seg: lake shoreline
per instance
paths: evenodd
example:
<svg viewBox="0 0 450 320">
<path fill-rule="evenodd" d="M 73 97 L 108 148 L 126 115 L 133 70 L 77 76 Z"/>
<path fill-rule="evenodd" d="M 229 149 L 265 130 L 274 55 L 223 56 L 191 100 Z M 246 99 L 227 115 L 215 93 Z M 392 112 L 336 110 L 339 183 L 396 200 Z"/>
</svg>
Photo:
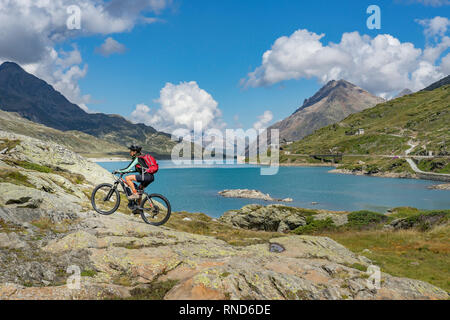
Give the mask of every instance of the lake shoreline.
<svg viewBox="0 0 450 320">
<path fill-rule="evenodd" d="M 386 172 L 373 174 L 369 174 L 361 171 L 354 171 L 346 169 L 340 169 L 336 168 L 329 171 L 327 172 L 334 174 L 342 174 L 359 176 L 376 177 L 386 178 L 407 179 L 412 179 L 430 181 L 427 179 L 422 179 L 415 175 L 407 172 L 403 173 Z"/>
<path fill-rule="evenodd" d="M 130 161 L 130 159 L 122 158 L 85 158 L 88 160 L 95 163 L 112 162 L 126 162 Z"/>
<path fill-rule="evenodd" d="M 289 163 L 291 164 L 280 164 L 280 167 L 328 167 L 335 168 L 328 171 L 328 173 L 337 174 L 341 174 L 358 176 L 375 177 L 387 178 L 404 179 L 411 179 L 427 181 L 439 181 L 444 182 L 448 180 L 435 180 L 423 178 L 418 175 L 414 173 L 405 172 L 401 173 L 389 172 L 381 172 L 373 174 L 369 174 L 365 172 L 348 170 L 349 169 L 341 169 L 335 164 L 315 164 L 303 163 L 295 164 Z M 449 184 L 444 183 L 435 187 L 429 189 L 450 190 Z"/>
<path fill-rule="evenodd" d="M 338 166 L 337 165 L 330 163 L 279 163 L 278 165 L 281 167 L 332 167 L 336 168 Z M 271 165 L 262 164 L 255 162 L 244 163 L 250 165 L 266 166 L 270 166 Z"/>
</svg>

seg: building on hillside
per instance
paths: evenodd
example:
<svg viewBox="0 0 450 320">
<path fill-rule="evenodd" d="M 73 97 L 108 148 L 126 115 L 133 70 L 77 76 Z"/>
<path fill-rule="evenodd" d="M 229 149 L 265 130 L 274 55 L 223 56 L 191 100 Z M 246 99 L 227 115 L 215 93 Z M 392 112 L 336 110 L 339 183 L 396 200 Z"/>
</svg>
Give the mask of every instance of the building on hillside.
<svg viewBox="0 0 450 320">
<path fill-rule="evenodd" d="M 365 133 L 365 129 L 361 128 L 356 130 L 352 128 L 349 130 L 345 131 L 345 135 L 349 136 L 358 135 L 364 135 Z"/>
</svg>

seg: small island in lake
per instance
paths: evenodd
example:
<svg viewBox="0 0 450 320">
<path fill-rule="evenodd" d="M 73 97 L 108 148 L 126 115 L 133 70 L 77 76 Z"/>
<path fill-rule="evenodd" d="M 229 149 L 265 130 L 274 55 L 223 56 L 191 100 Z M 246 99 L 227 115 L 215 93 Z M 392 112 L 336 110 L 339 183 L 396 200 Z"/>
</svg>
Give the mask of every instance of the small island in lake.
<svg viewBox="0 0 450 320">
<path fill-rule="evenodd" d="M 266 201 L 287 202 L 293 202 L 292 198 L 279 199 L 273 198 L 269 195 L 257 190 L 241 189 L 237 189 L 233 190 L 224 190 L 219 192 L 219 195 L 229 198 L 238 198 L 257 199 Z"/>
</svg>

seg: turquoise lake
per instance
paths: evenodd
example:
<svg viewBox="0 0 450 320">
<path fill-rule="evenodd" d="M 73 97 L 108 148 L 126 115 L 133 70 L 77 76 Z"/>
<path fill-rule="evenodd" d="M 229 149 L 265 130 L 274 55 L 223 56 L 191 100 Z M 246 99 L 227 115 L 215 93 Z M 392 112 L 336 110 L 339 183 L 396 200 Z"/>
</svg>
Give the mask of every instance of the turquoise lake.
<svg viewBox="0 0 450 320">
<path fill-rule="evenodd" d="M 174 211 L 202 212 L 212 217 L 219 217 L 227 210 L 238 209 L 250 203 L 270 204 L 270 202 L 248 199 L 221 198 L 217 193 L 225 189 L 255 189 L 269 194 L 275 198 L 293 198 L 293 202 L 286 205 L 307 208 L 354 211 L 359 210 L 369 210 L 383 212 L 390 208 L 402 206 L 408 206 L 424 209 L 450 209 L 450 192 L 443 190 L 431 190 L 426 188 L 439 182 L 410 179 L 401 179 L 370 177 L 327 173 L 332 168 L 320 167 L 280 167 L 278 174 L 273 176 L 261 176 L 259 167 L 246 165 L 221 165 L 197 167 L 177 167 L 170 161 L 160 161 L 160 170 L 155 176 L 155 182 L 146 190 L 150 193 L 159 193 L 165 195 L 170 201 Z M 124 168 L 128 163 L 120 162 L 98 163 L 109 171 Z M 318 202 L 317 206 L 311 203 Z"/>
</svg>

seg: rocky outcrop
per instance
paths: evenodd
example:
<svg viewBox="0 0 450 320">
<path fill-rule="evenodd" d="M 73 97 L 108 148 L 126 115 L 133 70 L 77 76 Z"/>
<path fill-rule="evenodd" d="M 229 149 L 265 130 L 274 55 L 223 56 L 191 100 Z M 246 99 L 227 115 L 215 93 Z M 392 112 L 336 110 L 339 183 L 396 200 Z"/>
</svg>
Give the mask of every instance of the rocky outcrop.
<svg viewBox="0 0 450 320">
<path fill-rule="evenodd" d="M 324 220 L 331 219 L 334 225 L 338 227 L 344 225 L 348 223 L 348 215 L 343 213 L 319 213 L 312 216 L 314 220 Z"/>
<path fill-rule="evenodd" d="M 112 182 L 112 175 L 98 165 L 87 160 L 72 151 L 54 143 L 46 142 L 26 136 L 0 131 L 0 144 L 5 146 L 4 151 L 0 156 L 0 205 L 11 207 L 41 208 L 51 210 L 74 211 L 80 211 L 83 205 L 89 200 L 88 196 L 94 185 L 104 182 Z"/>
<path fill-rule="evenodd" d="M 267 243 L 241 247 L 235 247 L 215 238 L 176 231 L 164 227 L 158 228 L 144 224 L 140 219 L 118 213 L 111 216 L 100 216 L 91 212 L 63 215 L 64 219 L 58 219 L 56 212 L 32 209 L 0 209 L 1 224 L 0 235 L 12 243 L 10 248 L 0 247 L 0 299 L 101 299 L 130 297 L 137 288 L 144 290 L 159 282 L 170 281 L 171 285 L 164 294 L 164 299 L 448 299 L 448 293 L 424 282 L 395 277 L 382 273 L 381 288 L 372 290 L 367 283 L 368 274 L 360 270 L 369 266 L 371 262 L 366 258 L 355 254 L 329 238 L 308 236 L 289 236 L 273 239 Z M 64 283 L 71 274 L 66 272 L 69 266 L 77 266 L 81 272 L 80 289 L 70 289 Z M 54 232 L 36 223 L 40 220 L 49 220 L 54 225 L 67 224 L 65 231 Z M 274 243 L 283 248 L 283 252 L 271 252 L 269 243 Z M 40 239 L 34 240 L 38 234 Z"/>
<path fill-rule="evenodd" d="M 428 187 L 428 189 L 443 190 L 450 190 L 450 184 L 438 184 L 440 185 L 435 185 Z"/>
<path fill-rule="evenodd" d="M 401 218 L 396 219 L 392 221 L 387 225 L 385 225 L 385 229 L 404 230 L 411 229 L 415 229 L 428 230 L 437 226 L 445 224 L 449 222 L 450 213 L 446 211 L 438 212 L 440 211 L 436 211 L 426 214 L 422 214 L 414 215 L 409 217 Z"/>
<path fill-rule="evenodd" d="M 229 198 L 236 198 L 257 199 L 266 201 L 277 202 L 291 202 L 294 200 L 290 198 L 280 199 L 273 198 L 269 195 L 257 190 L 239 189 L 235 189 L 233 190 L 224 190 L 219 192 L 218 194 L 224 197 Z"/>
<path fill-rule="evenodd" d="M 284 232 L 288 232 L 306 224 L 306 219 L 310 217 L 315 220 L 324 220 L 331 218 L 336 227 L 346 224 L 348 220 L 346 213 L 332 213 L 321 210 L 312 210 L 285 206 L 283 205 L 271 205 L 265 206 L 253 204 L 245 206 L 239 210 L 232 210 L 225 213 L 218 221 L 245 229 L 271 231 Z"/>
<path fill-rule="evenodd" d="M 12 133 L 4 131 L 0 131 L 0 140 L 16 140 L 21 142 L 18 145 L 8 151 L 5 155 L 13 159 L 25 161 L 53 168 L 67 171 L 74 174 L 82 174 L 88 182 L 93 184 L 97 184 L 101 181 L 111 181 L 111 176 L 108 172 L 98 165 L 92 162 L 87 160 L 76 153 L 58 144 L 44 141 L 26 136 Z"/>
<path fill-rule="evenodd" d="M 362 176 L 369 176 L 380 177 L 391 178 L 412 179 L 417 179 L 418 177 L 415 173 L 407 172 L 375 172 L 377 173 L 366 171 L 368 170 L 352 170 L 340 168 L 336 168 L 329 171 L 328 170 L 329 173 L 342 174 L 348 174 Z"/>
</svg>

